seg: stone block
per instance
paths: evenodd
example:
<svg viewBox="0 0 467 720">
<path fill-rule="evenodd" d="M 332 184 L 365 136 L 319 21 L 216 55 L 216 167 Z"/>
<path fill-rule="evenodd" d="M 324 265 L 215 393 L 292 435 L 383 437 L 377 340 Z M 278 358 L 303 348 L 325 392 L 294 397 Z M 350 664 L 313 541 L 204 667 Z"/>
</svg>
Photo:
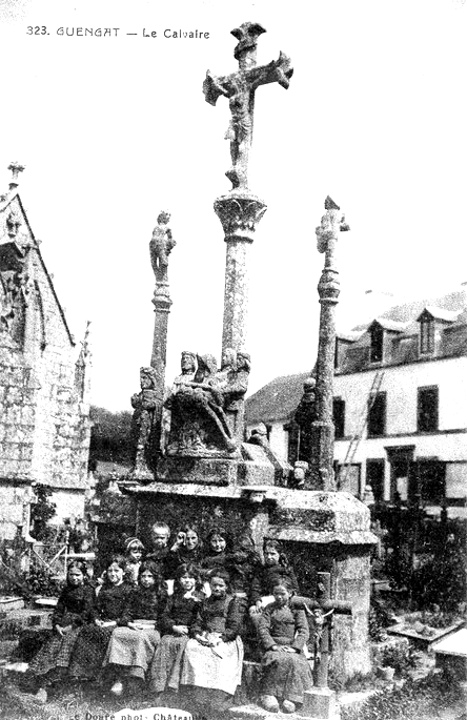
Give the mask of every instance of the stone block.
<svg viewBox="0 0 467 720">
<path fill-rule="evenodd" d="M 338 707 L 336 701 L 336 693 L 327 687 L 316 687 L 311 690 L 304 693 L 304 701 L 301 711 L 301 715 L 312 718 L 319 718 L 323 720 L 333 720 L 339 716 Z"/>
</svg>

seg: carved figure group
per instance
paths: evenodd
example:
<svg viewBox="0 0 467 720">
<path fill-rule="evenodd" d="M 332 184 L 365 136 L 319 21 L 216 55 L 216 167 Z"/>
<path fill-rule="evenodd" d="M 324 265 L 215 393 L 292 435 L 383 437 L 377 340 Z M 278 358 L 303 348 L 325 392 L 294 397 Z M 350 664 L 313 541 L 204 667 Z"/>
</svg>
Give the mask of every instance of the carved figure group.
<svg viewBox="0 0 467 720">
<path fill-rule="evenodd" d="M 247 389 L 250 365 L 247 353 L 237 353 L 231 349 L 224 350 L 220 371 L 218 370 L 216 359 L 211 355 L 196 355 L 196 371 L 194 353 L 182 352 L 182 374 L 176 378 L 172 392 L 166 404 L 171 410 L 171 424 L 167 450 L 168 454 L 180 454 L 210 455 L 234 453 L 238 447 L 238 436 L 235 418 L 240 409 L 241 401 Z"/>
</svg>

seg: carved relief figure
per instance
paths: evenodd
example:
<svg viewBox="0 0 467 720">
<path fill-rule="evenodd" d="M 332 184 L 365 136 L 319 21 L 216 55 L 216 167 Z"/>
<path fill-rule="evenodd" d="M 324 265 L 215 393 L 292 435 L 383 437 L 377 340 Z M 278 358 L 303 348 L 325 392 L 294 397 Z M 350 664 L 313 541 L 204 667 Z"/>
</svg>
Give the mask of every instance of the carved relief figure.
<svg viewBox="0 0 467 720">
<path fill-rule="evenodd" d="M 131 403 L 134 410 L 132 422 L 132 433 L 135 445 L 135 453 L 133 474 L 146 474 L 154 469 L 154 456 L 157 449 L 158 399 L 156 388 L 156 371 L 150 367 L 141 367 L 140 374 L 141 392 L 132 396 Z"/>
<path fill-rule="evenodd" d="M 197 356 L 198 368 L 193 379 L 175 386 L 170 401 L 172 412 L 172 422 L 169 445 L 167 450 L 168 454 L 192 454 L 199 455 L 232 452 L 236 449 L 236 445 L 232 440 L 223 407 L 224 401 L 221 385 L 217 377 L 217 364 L 215 358 L 211 355 Z"/>
<path fill-rule="evenodd" d="M 167 274 L 168 268 L 168 256 L 177 243 L 173 238 L 171 230 L 167 226 L 171 216 L 168 212 L 162 211 L 157 218 L 158 225 L 154 228 L 152 238 L 150 242 L 150 254 L 152 266 L 157 282 L 167 282 L 168 278 Z"/>
<path fill-rule="evenodd" d="M 172 442 L 169 436 L 177 437 L 181 431 L 182 419 L 176 408 L 173 413 L 173 396 L 177 393 L 181 386 L 185 385 L 194 379 L 196 368 L 196 354 L 190 351 L 182 351 L 181 356 L 181 374 L 175 378 L 171 392 L 164 404 L 162 415 L 162 436 L 161 445 L 164 450 L 169 442 Z"/>
<path fill-rule="evenodd" d="M 29 292 L 28 281 L 28 277 L 21 272 L 16 272 L 13 274 L 6 274 L 1 278 L 0 293 L 0 331 L 7 332 L 13 340 L 22 345 L 24 340 L 26 302 L 26 296 Z"/>
</svg>

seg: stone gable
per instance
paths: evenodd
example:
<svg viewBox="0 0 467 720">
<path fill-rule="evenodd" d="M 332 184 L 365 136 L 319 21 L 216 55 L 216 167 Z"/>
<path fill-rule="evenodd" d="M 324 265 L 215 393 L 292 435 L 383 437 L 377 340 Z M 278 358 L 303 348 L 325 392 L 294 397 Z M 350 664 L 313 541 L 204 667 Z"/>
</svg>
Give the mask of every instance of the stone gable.
<svg viewBox="0 0 467 720">
<path fill-rule="evenodd" d="M 21 526 L 23 497 L 32 482 L 46 484 L 57 490 L 63 515 L 74 514 L 83 507 L 87 478 L 87 466 L 90 437 L 88 365 L 89 361 L 86 343 L 80 348 L 76 346 L 32 230 L 17 191 L 13 190 L 0 201 L 0 501 L 5 509 L 0 524 L 0 536 L 13 537 L 17 527 Z M 66 513 L 68 504 L 72 510 Z"/>
</svg>

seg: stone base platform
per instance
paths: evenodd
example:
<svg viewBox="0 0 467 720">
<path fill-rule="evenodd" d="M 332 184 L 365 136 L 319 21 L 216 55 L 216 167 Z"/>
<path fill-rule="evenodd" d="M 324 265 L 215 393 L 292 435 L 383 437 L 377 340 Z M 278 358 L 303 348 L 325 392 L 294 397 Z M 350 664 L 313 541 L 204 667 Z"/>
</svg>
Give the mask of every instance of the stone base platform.
<svg viewBox="0 0 467 720">
<path fill-rule="evenodd" d="M 223 486 L 268 485 L 284 485 L 287 478 L 292 471 L 292 467 L 288 463 L 278 459 L 269 448 L 247 443 L 242 443 L 238 452 L 224 457 L 188 455 L 166 456 L 160 459 L 157 469 L 156 478 L 147 473 L 140 476 L 135 472 L 130 473 L 124 486 L 136 483 L 143 485 L 151 484 L 155 481 L 161 483 L 181 483 Z"/>
</svg>

